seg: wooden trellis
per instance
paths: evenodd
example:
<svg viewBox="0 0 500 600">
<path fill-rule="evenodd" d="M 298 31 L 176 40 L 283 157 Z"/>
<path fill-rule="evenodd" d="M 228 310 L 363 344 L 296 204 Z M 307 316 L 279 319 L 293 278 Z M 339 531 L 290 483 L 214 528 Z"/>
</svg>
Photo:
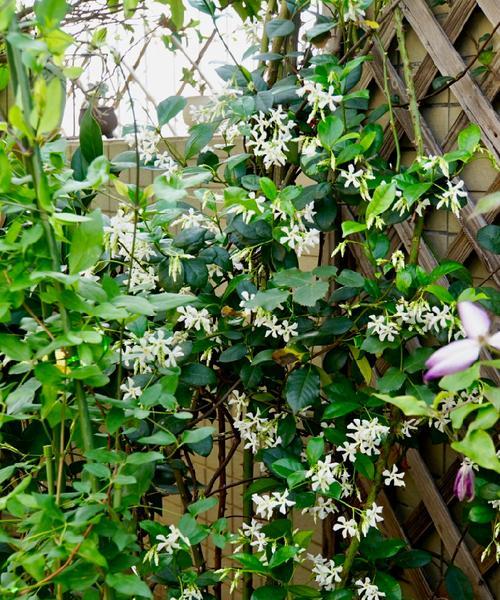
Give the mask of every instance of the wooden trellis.
<svg viewBox="0 0 500 600">
<path fill-rule="evenodd" d="M 457 80 L 450 86 L 450 91 L 462 109 L 450 126 L 444 139 L 440 144 L 423 113 L 424 103 L 419 107 L 425 152 L 433 156 L 448 151 L 455 146 L 458 134 L 470 121 L 479 124 L 484 144 L 498 161 L 500 157 L 500 119 L 492 104 L 500 90 L 500 52 L 496 53 L 488 71 L 480 83 L 471 76 L 470 65 L 463 60 L 454 45 L 470 25 L 470 21 L 480 10 L 490 23 L 493 34 L 500 26 L 500 2 L 496 0 L 455 0 L 444 19 L 440 22 L 425 0 L 401 0 L 399 4 L 409 29 L 414 33 L 427 53 L 414 70 L 413 77 L 417 98 L 421 99 L 430 93 L 433 80 L 439 74 Z M 382 492 L 377 501 L 384 506 L 385 528 L 388 535 L 405 539 L 410 546 L 417 547 L 430 532 L 435 531 L 449 558 L 466 573 L 472 583 L 474 598 L 493 600 L 494 596 L 484 577 L 496 564 L 493 555 L 481 562 L 482 548 L 478 545 L 470 547 L 465 535 L 459 531 L 450 512 L 453 495 L 452 486 L 458 466 L 456 459 L 436 482 L 419 450 L 410 449 L 406 457 L 409 473 L 418 491 L 419 500 L 406 518 L 398 516 L 398 501 Z M 477 231 L 495 220 L 496 212 L 480 215 L 475 212 L 475 202 L 469 193 L 459 219 L 460 228 L 444 256 L 437 256 L 423 237 L 420 250 L 420 264 L 428 270 L 435 268 L 443 258 L 464 262 L 474 255 L 478 257 L 488 275 L 485 279 L 500 286 L 500 257 L 484 250 L 477 242 Z M 373 42 L 370 52 L 372 59 L 367 65 L 359 85 L 364 88 L 374 85 L 384 92 L 384 80 L 387 73 L 389 90 L 400 99 L 395 110 L 397 134 L 400 139 L 404 136 L 414 145 L 412 121 L 407 107 L 408 99 L 405 85 L 397 67 L 385 57 L 391 56 L 391 45 L 396 33 L 392 19 L 386 19 L 380 29 L 378 39 Z M 413 597 L 424 600 L 433 599 L 433 588 L 422 569 L 412 569 L 405 572 Z M 392 248 L 402 246 L 409 250 L 414 226 L 407 221 L 393 226 L 390 236 Z M 395 141 L 391 126 L 386 124 L 381 154 L 389 160 L 395 150 Z M 358 267 L 370 276 L 370 266 L 355 243 L 350 247 Z M 496 174 L 486 193 L 500 190 L 500 176 Z M 343 207 L 343 217 L 351 220 L 354 216 L 349 207 Z M 489 573 L 491 581 L 497 580 L 495 574 Z M 444 591 L 440 590 L 436 596 L 442 597 Z"/>
</svg>

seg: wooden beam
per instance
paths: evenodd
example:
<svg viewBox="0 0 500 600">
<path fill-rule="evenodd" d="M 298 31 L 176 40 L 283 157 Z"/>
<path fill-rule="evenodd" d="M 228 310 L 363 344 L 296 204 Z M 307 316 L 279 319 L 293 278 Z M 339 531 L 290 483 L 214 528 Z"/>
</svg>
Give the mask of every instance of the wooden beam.
<svg viewBox="0 0 500 600">
<path fill-rule="evenodd" d="M 500 21 L 500 5 L 497 0 L 477 0 L 477 3 L 484 14 L 493 26 L 494 28 Z"/>
<path fill-rule="evenodd" d="M 457 77 L 457 81 L 450 88 L 465 112 L 473 122 L 477 123 L 483 133 L 483 140 L 496 158 L 500 161 L 500 120 L 494 109 L 470 74 L 466 69 L 465 64 L 424 0 L 402 0 L 401 7 L 405 16 L 443 76 Z"/>
<path fill-rule="evenodd" d="M 450 557 L 455 555 L 455 564 L 462 569 L 469 579 L 473 588 L 475 600 L 495 600 L 478 567 L 449 512 L 429 471 L 418 451 L 412 448 L 407 452 L 407 458 L 410 468 L 410 473 L 441 539 Z"/>
<path fill-rule="evenodd" d="M 473 249 L 473 244 L 462 228 L 457 234 L 451 243 L 448 249 L 447 258 L 453 260 L 464 263 L 471 253 Z M 500 190 L 500 174 L 498 174 L 486 194 L 498 191 Z M 485 214 L 483 216 L 487 224 L 492 223 L 498 212 L 498 210 Z M 500 286 L 500 272 L 497 271 L 493 273 L 492 277 L 496 283 Z M 482 250 L 480 258 L 484 255 L 485 251 Z"/>
<path fill-rule="evenodd" d="M 467 201 L 460 214 L 459 219 L 463 229 L 475 251 L 484 263 L 489 273 L 496 273 L 500 268 L 500 258 L 496 255 L 488 255 L 484 253 L 476 238 L 478 229 L 488 224 L 483 216 L 474 214 L 474 203 L 468 195 Z M 378 85 L 383 89 L 384 83 L 384 74 L 383 51 L 377 43 L 373 48 L 373 60 L 370 65 Z M 421 115 L 421 126 L 425 150 L 431 154 L 438 155 L 443 153 L 442 149 L 437 142 L 429 126 Z M 405 86 L 392 64 L 387 63 L 387 70 L 390 88 L 405 102 L 407 101 L 407 94 Z M 413 125 L 408 111 L 401 108 L 395 108 L 395 114 L 410 139 L 413 137 Z M 407 221 L 394 225 L 403 242 L 408 248 L 411 238 L 410 225 Z M 422 265 L 428 268 L 432 265 L 436 266 L 438 262 L 426 245 L 422 244 L 420 253 Z"/>
<path fill-rule="evenodd" d="M 476 5 L 476 0 L 458 0 L 451 8 L 449 13 L 443 24 L 443 30 L 452 43 L 455 42 L 466 24 Z M 418 98 L 426 93 L 435 77 L 438 70 L 429 54 L 427 54 L 419 66 L 414 76 L 415 91 Z M 390 124 L 385 126 L 384 139 L 384 144 L 381 149 L 381 153 L 386 159 L 394 152 L 395 145 L 394 137 L 390 130 Z M 401 137 L 404 131 L 400 124 L 397 128 L 398 137 Z M 383 48 L 387 48 L 386 44 Z"/>
</svg>

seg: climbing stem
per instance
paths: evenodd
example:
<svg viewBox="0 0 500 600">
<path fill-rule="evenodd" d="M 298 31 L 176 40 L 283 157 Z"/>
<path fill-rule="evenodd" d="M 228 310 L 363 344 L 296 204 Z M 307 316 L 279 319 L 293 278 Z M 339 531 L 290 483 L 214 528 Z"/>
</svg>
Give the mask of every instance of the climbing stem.
<svg viewBox="0 0 500 600">
<path fill-rule="evenodd" d="M 382 473 L 386 467 L 387 457 L 387 453 L 393 440 L 392 441 L 392 436 L 388 436 L 382 448 L 376 464 L 374 479 L 371 487 L 368 493 L 364 506 L 364 510 L 370 508 L 376 499 L 382 484 Z M 348 547 L 345 555 L 345 559 L 341 576 L 341 582 L 340 587 L 344 587 L 349 577 L 360 543 L 360 537 L 353 537 Z"/>
<path fill-rule="evenodd" d="M 247 493 L 248 489 L 253 477 L 253 457 L 252 452 L 248 449 L 243 450 L 243 479 L 248 482 L 243 487 L 243 512 L 244 522 L 250 525 L 252 518 L 252 500 Z M 253 590 L 253 582 L 251 573 L 245 572 L 244 577 L 244 583 L 242 596 L 243 600 L 250 600 Z M 245 552 L 251 553 L 251 548 L 248 544 L 245 548 Z"/>
<path fill-rule="evenodd" d="M 397 39 L 403 67 L 404 76 L 409 102 L 409 110 L 412 122 L 414 135 L 414 141 L 418 156 L 424 155 L 424 148 L 419 109 L 412 73 L 404 35 L 403 20 L 401 9 L 397 6 L 394 10 L 394 19 Z M 415 224 L 411 247 L 409 260 L 410 264 L 418 264 L 420 244 L 424 225 L 424 216 L 416 216 Z"/>
<path fill-rule="evenodd" d="M 397 6 L 394 10 L 394 19 L 399 50 L 401 57 L 405 83 L 407 90 L 409 102 L 409 109 L 414 132 L 414 140 L 418 155 L 421 156 L 424 152 L 422 132 L 417 98 L 405 39 L 401 9 Z"/>
</svg>

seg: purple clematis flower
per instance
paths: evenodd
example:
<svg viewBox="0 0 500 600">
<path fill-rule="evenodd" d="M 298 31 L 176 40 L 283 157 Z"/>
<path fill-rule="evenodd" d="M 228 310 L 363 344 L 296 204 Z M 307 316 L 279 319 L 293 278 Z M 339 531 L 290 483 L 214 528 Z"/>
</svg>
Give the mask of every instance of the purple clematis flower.
<svg viewBox="0 0 500 600">
<path fill-rule="evenodd" d="M 469 502 L 473 500 L 475 495 L 475 476 L 472 462 L 466 458 L 462 463 L 457 473 L 454 484 L 453 489 L 455 496 L 461 501 L 466 500 Z"/>
<path fill-rule="evenodd" d="M 458 302 L 458 310 L 467 338 L 462 340 L 452 342 L 433 353 L 425 363 L 428 370 L 424 376 L 424 381 L 427 382 L 432 379 L 455 373 L 464 370 L 470 366 L 478 359 L 482 346 L 490 346 L 500 350 L 500 332 L 489 335 L 491 321 L 486 311 L 476 304 L 468 301 Z"/>
</svg>

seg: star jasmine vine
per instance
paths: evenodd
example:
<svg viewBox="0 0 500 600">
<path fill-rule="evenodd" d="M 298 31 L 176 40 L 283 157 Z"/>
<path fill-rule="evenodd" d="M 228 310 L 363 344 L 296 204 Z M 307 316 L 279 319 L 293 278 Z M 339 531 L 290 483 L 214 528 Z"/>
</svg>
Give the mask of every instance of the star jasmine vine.
<svg viewBox="0 0 500 600">
<path fill-rule="evenodd" d="M 134 77 L 123 77 L 133 119 L 122 131 L 129 149 L 118 155 L 105 151 L 99 123 L 91 104 L 82 116 L 77 150 L 70 156 L 60 128 L 64 78 L 76 76 L 69 62 L 82 46 L 91 57 L 114 56 L 113 69 L 120 71 L 122 63 L 99 28 L 71 36 L 69 27 L 80 3 L 40 0 L 25 14 L 7 0 L 0 11 L 0 43 L 6 45 L 6 71 L 12 86 L 12 106 L 0 126 L 0 436 L 0 510 L 2 598 L 106 599 L 167 597 L 173 600 L 271 599 L 386 600 L 401 598 L 408 569 L 430 566 L 435 555 L 386 534 L 393 517 L 385 501 L 416 488 L 409 456 L 431 444 L 456 457 L 453 488 L 463 531 L 480 543 L 484 560 L 500 555 L 500 462 L 495 440 L 498 417 L 498 292 L 476 280 L 462 263 L 444 259 L 433 269 L 421 267 L 423 221 L 433 210 L 464 219 L 462 207 L 468 196 L 461 173 L 474 160 L 485 155 L 479 127 L 472 124 L 459 134 L 455 148 L 439 157 L 425 154 L 413 101 L 410 109 L 417 145 L 416 157 L 385 157 L 382 112 L 359 83 L 379 24 L 399 13 L 385 1 L 335 0 L 314 10 L 306 3 L 191 3 L 209 22 L 232 60 L 231 41 L 219 35 L 222 18 L 234 9 L 240 21 L 235 33 L 249 38 L 244 60 L 217 65 L 220 85 L 205 81 L 201 59 L 184 72 L 184 82 L 208 92 L 207 102 L 191 110 L 182 96 L 170 96 L 148 111 L 133 99 Z M 145 31 L 169 50 L 183 48 L 191 32 L 204 36 L 196 18 L 188 21 L 182 1 L 157 4 L 163 16 Z M 470 585 L 448 555 L 438 557 L 448 594 L 466 598 Z M 147 22 L 152 1 L 113 6 L 113 18 L 123 15 L 123 32 L 133 33 L 137 15 Z M 179 121 L 182 111 L 193 119 L 185 140 L 174 144 L 165 132 Z M 115 214 L 104 215 L 95 203 L 102 192 L 118 200 Z M 408 248 L 398 244 L 390 231 L 396 224 L 414 232 Z M 409 97 L 415 92 L 404 64 Z M 383 99 L 392 112 L 394 97 Z"/>
</svg>

